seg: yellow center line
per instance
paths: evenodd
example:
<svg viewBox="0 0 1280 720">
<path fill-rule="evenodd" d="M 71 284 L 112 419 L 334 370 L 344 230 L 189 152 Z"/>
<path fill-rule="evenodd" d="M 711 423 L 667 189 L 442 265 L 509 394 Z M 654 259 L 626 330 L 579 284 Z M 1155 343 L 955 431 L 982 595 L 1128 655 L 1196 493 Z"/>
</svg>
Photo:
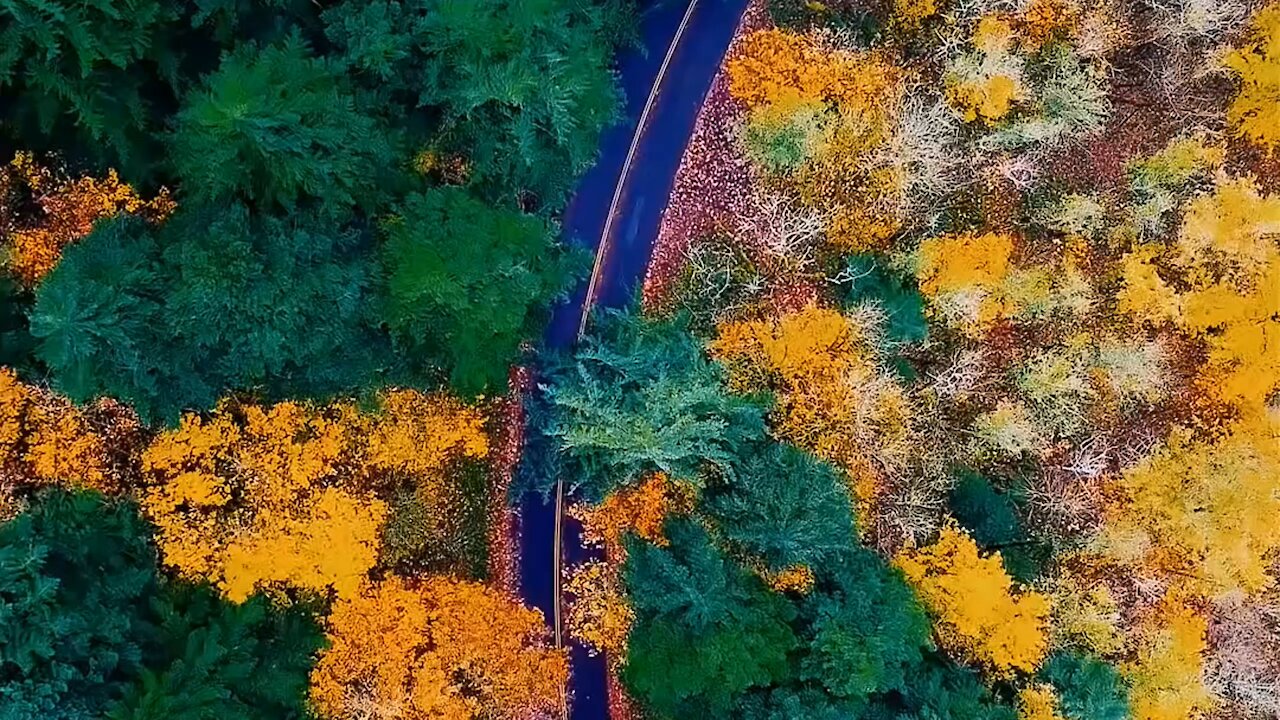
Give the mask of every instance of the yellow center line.
<svg viewBox="0 0 1280 720">
<path fill-rule="evenodd" d="M 634 132 L 626 158 L 617 182 L 606 220 L 596 252 L 581 315 L 578 333 L 578 341 L 584 336 L 603 268 L 603 262 L 609 250 L 612 231 L 624 189 L 637 153 L 640 141 L 675 52 L 683 37 L 699 0 L 691 0 L 672 40 L 656 75 Z M 563 517 L 565 489 L 563 479 L 557 477 L 553 557 L 553 606 L 555 647 L 563 648 L 561 581 L 562 575 Z M 569 719 L 569 707 L 567 697 L 562 706 L 562 718 Z"/>
</svg>

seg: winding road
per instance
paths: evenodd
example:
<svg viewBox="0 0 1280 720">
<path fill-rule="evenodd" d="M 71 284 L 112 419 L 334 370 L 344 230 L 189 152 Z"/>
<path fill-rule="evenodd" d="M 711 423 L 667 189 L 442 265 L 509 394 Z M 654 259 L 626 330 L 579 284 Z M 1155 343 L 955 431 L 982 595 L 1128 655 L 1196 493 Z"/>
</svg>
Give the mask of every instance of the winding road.
<svg viewBox="0 0 1280 720">
<path fill-rule="evenodd" d="M 749 0 L 641 0 L 640 44 L 619 54 L 617 68 L 627 99 L 623 121 L 603 134 L 598 162 L 581 180 L 563 218 L 566 241 L 591 249 L 596 259 L 591 276 L 567 302 L 556 308 L 544 339 L 549 348 L 572 348 L 585 330 L 592 306 L 623 307 L 633 301 L 642 282 L 680 161 L 704 100 Z M 552 620 L 556 644 L 570 646 L 572 669 L 572 698 L 566 713 L 575 720 L 604 720 L 608 715 L 605 661 L 592 656 L 563 634 L 560 583 L 562 565 L 591 558 L 592 552 L 582 547 L 577 523 L 563 515 L 564 489 L 561 485 L 551 502 L 531 493 L 520 502 L 520 581 L 523 598 Z"/>
</svg>

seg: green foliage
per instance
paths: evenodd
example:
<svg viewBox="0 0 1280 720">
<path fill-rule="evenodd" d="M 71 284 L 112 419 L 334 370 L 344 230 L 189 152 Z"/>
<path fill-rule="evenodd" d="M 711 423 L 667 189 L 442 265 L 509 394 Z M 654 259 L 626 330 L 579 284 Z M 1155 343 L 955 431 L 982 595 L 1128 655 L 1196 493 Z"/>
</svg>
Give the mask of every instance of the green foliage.
<svg viewBox="0 0 1280 720">
<path fill-rule="evenodd" d="M 505 387 L 508 366 L 518 356 L 521 341 L 534 334 L 550 303 L 568 290 L 581 266 L 580 258 L 556 242 L 549 224 L 538 217 L 507 210 L 493 209 L 460 188 L 443 188 L 407 197 L 397 216 L 387 223 L 384 262 L 389 283 L 386 321 L 396 341 L 407 355 L 426 358 L 446 370 L 455 389 L 472 394 Z"/>
<path fill-rule="evenodd" d="M 669 548 L 660 548 L 638 541 L 630 542 L 624 576 L 637 618 L 622 675 L 629 688 L 663 717 L 725 717 L 736 695 L 750 688 L 768 686 L 787 673 L 787 655 L 796 643 L 789 622 L 794 611 L 783 598 L 768 591 L 758 579 L 721 554 L 703 528 L 688 520 L 674 520 L 668 523 Z"/>
<path fill-rule="evenodd" d="M 858 0 L 829 0 L 825 2 L 815 2 L 811 0 L 768 0 L 767 7 L 769 14 L 778 26 L 798 30 L 806 30 L 814 28 L 831 28 L 847 30 L 852 33 L 852 37 L 862 43 L 869 43 L 879 32 L 882 21 L 867 9 L 869 4 Z"/>
<path fill-rule="evenodd" d="M 105 506 L 97 496 L 52 493 L 34 503 L 29 511 L 0 527 L 0 613 L 5 631 L 0 634 L 0 665 L 5 675 L 0 687 L 0 718 L 7 720 L 77 720 L 101 717 L 101 711 L 124 693 L 129 682 L 141 672 L 147 639 L 154 631 L 147 616 L 147 600 L 156 593 L 155 554 L 146 541 L 146 528 L 128 506 Z"/>
<path fill-rule="evenodd" d="M 0 106 L 0 126 L 12 124 L 20 137 L 73 135 L 84 149 L 92 150 L 117 167 L 142 170 L 153 159 L 152 114 L 147 104 L 156 91 L 156 73 L 176 84 L 177 60 L 169 48 L 169 37 L 179 15 L 180 4 L 161 0 L 0 0 L 0 94 L 6 99 Z"/>
<path fill-rule="evenodd" d="M 1014 720 L 1017 715 L 1013 708 L 1000 702 L 988 689 L 975 671 L 958 666 L 941 657 L 932 654 L 913 670 L 909 683 L 902 691 L 884 695 L 862 716 L 866 720 Z"/>
<path fill-rule="evenodd" d="M 50 368 L 55 386 L 80 403 L 105 394 L 131 403 L 144 419 L 174 421 L 184 409 L 209 410 L 227 389 L 255 390 L 268 399 L 287 397 L 324 398 L 375 385 L 390 348 L 365 319 L 374 277 L 354 232 L 334 229 L 322 219 L 302 212 L 289 218 L 251 218 L 243 206 L 231 205 L 224 209 L 186 208 L 158 229 L 137 218 L 123 217 L 101 223 L 89 236 L 66 251 L 62 261 L 38 288 L 31 331 L 39 340 L 38 355 Z"/>
<path fill-rule="evenodd" d="M 903 578 L 872 553 L 856 545 L 856 540 L 848 540 L 848 549 L 820 566 L 818 584 L 805 599 L 801 610 L 807 629 L 804 636 L 808 652 L 801 661 L 799 676 L 818 685 L 829 695 L 861 704 L 874 695 L 903 691 L 914 678 L 921 663 L 921 651 L 930 645 L 928 620 Z"/>
<path fill-rule="evenodd" d="M 750 114 L 739 135 L 746 155 L 755 165 L 770 174 L 783 175 L 795 170 L 816 154 L 823 131 L 823 113 L 820 107 L 803 105 L 785 115 L 777 108 L 763 108 Z"/>
<path fill-rule="evenodd" d="M 754 400 L 728 393 L 723 386 L 724 370 L 705 356 L 701 346 L 678 320 L 651 321 L 632 315 L 612 313 L 602 317 L 593 334 L 587 337 L 573 358 L 554 369 L 547 389 L 550 417 L 544 432 L 562 452 L 572 484 L 589 498 L 600 499 L 617 486 L 633 482 L 646 472 L 663 471 L 674 479 L 700 482 L 702 469 L 711 466 L 732 477 L 734 461 L 745 443 L 764 437 L 764 409 Z"/>
<path fill-rule="evenodd" d="M 289 720 L 304 717 L 307 675 L 311 656 L 322 643 L 317 625 L 298 610 L 276 611 L 260 596 L 238 606 L 228 604 L 208 587 L 171 584 L 158 577 L 155 552 L 148 542 L 149 529 L 129 504 L 109 502 L 94 494 L 52 491 L 37 497 L 29 511 L 0 527 L 0 609 L 7 631 L 0 634 L 0 667 L 4 667 L 4 682 L 0 684 L 0 718 L 7 720 L 76 720 L 105 717 L 114 720 L 217 720 L 233 717 L 249 720 Z"/>
<path fill-rule="evenodd" d="M 1060 712 L 1067 720 L 1124 720 L 1130 716 L 1128 688 L 1115 668 L 1096 658 L 1070 653 L 1055 655 L 1048 660 L 1040 672 L 1041 676 L 1053 685 L 1058 695 Z"/>
<path fill-rule="evenodd" d="M 754 449 L 735 463 L 736 471 L 733 480 L 724 487 L 708 489 L 705 505 L 727 538 L 763 559 L 769 568 L 776 571 L 797 563 L 819 566 L 833 553 L 849 546 L 855 535 L 848 494 L 841 480 L 830 466 L 808 453 L 793 446 L 770 443 Z"/>
<path fill-rule="evenodd" d="M 866 304 L 873 304 L 885 314 L 884 330 L 886 341 L 893 345 L 920 343 L 927 339 L 928 331 L 924 310 L 924 301 L 912 276 L 892 271 L 881 257 L 865 254 L 850 256 L 847 262 L 846 275 L 851 278 L 849 286 L 844 298 L 846 306 Z"/>
<path fill-rule="evenodd" d="M 614 0 L 579 2 L 575 0 L 493 0 L 489 2 L 462 2 L 455 0 L 347 0 L 324 12 L 326 31 L 355 78 L 402 122 L 413 124 L 416 109 L 429 108 L 440 114 L 431 142 L 444 152 L 460 152 L 471 160 L 471 181 L 485 198 L 507 204 L 521 198 L 527 205 L 555 211 L 562 207 L 574 178 L 593 162 L 600 131 L 616 118 L 620 95 L 611 68 L 614 42 L 619 39 L 625 15 Z"/>
<path fill-rule="evenodd" d="M 263 49 L 249 44 L 224 57 L 217 71 L 208 77 L 203 87 L 190 93 L 174 120 L 174 129 L 169 138 L 169 160 L 182 183 L 183 197 L 199 202 L 223 202 L 237 199 L 262 206 L 291 208 L 309 198 L 339 212 L 357 204 L 371 207 L 378 196 L 378 175 L 395 164 L 387 130 L 357 108 L 341 77 L 325 60 L 316 58 L 297 36 Z"/>
<path fill-rule="evenodd" d="M 1053 549 L 1030 536 L 1022 520 L 1019 503 L 1011 494 L 998 491 L 986 478 L 971 472 L 962 472 L 949 500 L 949 508 L 959 523 L 969 530 L 976 543 L 985 551 L 1000 551 L 1006 571 L 1019 582 L 1027 583 L 1039 576 Z"/>
<path fill-rule="evenodd" d="M 34 300 L 30 292 L 23 289 L 7 275 L 0 273 L 0 366 L 14 368 L 20 371 L 33 371 L 35 340 L 30 334 L 27 316 Z"/>
</svg>

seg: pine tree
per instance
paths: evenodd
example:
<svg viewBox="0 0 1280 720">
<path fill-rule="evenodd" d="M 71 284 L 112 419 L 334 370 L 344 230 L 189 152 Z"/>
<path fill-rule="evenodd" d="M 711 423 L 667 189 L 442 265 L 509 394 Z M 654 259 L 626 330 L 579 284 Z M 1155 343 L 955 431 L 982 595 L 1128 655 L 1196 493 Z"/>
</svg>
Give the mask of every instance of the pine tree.
<svg viewBox="0 0 1280 720">
<path fill-rule="evenodd" d="M 700 345 L 678 321 L 651 321 L 631 315 L 613 314 L 602 317 L 595 333 L 587 339 L 573 358 L 554 369 L 546 391 L 551 417 L 544 432 L 560 448 L 572 483 L 591 498 L 602 498 L 614 487 L 631 483 L 650 472 L 661 471 L 673 479 L 702 483 L 701 470 L 711 466 L 731 475 L 738 448 L 765 435 L 762 407 L 754 400 L 730 394 L 723 387 L 724 371 L 704 356 Z"/>
<path fill-rule="evenodd" d="M 445 152 L 459 152 L 470 160 L 472 184 L 488 199 L 504 205 L 523 199 L 525 205 L 553 211 L 562 208 L 573 181 L 594 160 L 600 131 L 616 118 L 620 94 L 610 66 L 624 16 L 615 0 L 525 2 L 514 0 L 456 2 L 449 0 L 347 0 L 324 13 L 328 38 L 338 47 L 352 73 L 378 101 L 403 122 L 414 124 L 419 107 L 438 111 L 441 121 L 432 130 L 432 142 Z"/>
<path fill-rule="evenodd" d="M 156 125 L 148 97 L 168 91 L 177 79 L 177 59 L 168 44 L 179 19 L 180 4 L 158 0 L 8 0 L 0 3 L 0 95 L 5 99 L 0 105 L 0 126 L 11 124 L 23 140 L 70 135 L 77 138 L 80 148 L 133 175 L 144 174 L 157 150 L 150 130 Z M 23 143 L 28 148 L 41 143 Z"/>
<path fill-rule="evenodd" d="M 813 456 L 792 446 L 771 443 L 752 450 L 735 463 L 736 471 L 733 480 L 708 491 L 705 504 L 727 538 L 740 544 L 749 552 L 763 558 L 770 570 L 777 571 L 796 564 L 819 565 L 833 553 L 850 546 L 854 531 L 848 491 L 834 470 Z"/>
<path fill-rule="evenodd" d="M 674 520 L 667 523 L 668 548 L 660 548 L 638 541 L 629 544 L 625 578 L 636 615 L 622 676 L 628 687 L 663 717 L 726 717 L 737 695 L 753 687 L 768 687 L 788 674 L 787 656 L 797 641 L 788 624 L 795 612 L 783 598 L 768 591 L 761 582 L 724 556 L 701 527 L 689 520 Z"/>
<path fill-rule="evenodd" d="M 280 611 L 258 596 L 239 606 L 223 602 L 210 588 L 169 582 L 158 576 L 156 552 L 147 539 L 151 531 L 130 504 L 106 500 L 101 495 L 53 490 L 37 496 L 28 511 L 0 527 L 0 613 L 6 620 L 0 639 L 0 718 L 7 720 L 219 720 L 232 717 L 253 720 L 289 720 L 305 718 L 306 679 L 312 655 L 322 643 L 319 628 L 302 606 Z"/>
<path fill-rule="evenodd" d="M 142 671 L 145 644 L 156 630 L 148 613 L 148 600 L 156 594 L 155 553 L 146 541 L 146 528 L 127 505 L 105 505 L 98 496 L 57 492 L 40 496 L 29 511 L 0 527 L 0 612 L 5 630 L 0 636 L 0 668 L 4 669 L 0 690 L 0 718 L 7 720 L 90 720 L 125 692 L 127 685 Z"/>
<path fill-rule="evenodd" d="M 1061 653 L 1051 657 L 1040 671 L 1040 675 L 1055 687 L 1059 700 L 1060 712 L 1068 720 L 1123 720 L 1131 716 L 1127 687 L 1116 669 L 1099 659 L 1075 653 Z"/>
</svg>

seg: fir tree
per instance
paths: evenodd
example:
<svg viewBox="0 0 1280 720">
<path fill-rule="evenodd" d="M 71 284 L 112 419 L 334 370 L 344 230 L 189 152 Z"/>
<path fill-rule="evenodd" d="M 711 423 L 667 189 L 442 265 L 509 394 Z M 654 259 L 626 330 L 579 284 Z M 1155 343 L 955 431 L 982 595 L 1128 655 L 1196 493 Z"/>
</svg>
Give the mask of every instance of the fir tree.
<svg viewBox="0 0 1280 720">
<path fill-rule="evenodd" d="M 587 339 L 572 359 L 552 371 L 553 380 L 546 389 L 550 418 L 544 431 L 561 450 L 570 480 L 590 498 L 601 498 L 617 486 L 636 481 L 646 472 L 662 471 L 674 479 L 701 482 L 703 469 L 711 466 L 731 476 L 738 449 L 764 436 L 763 408 L 755 400 L 728 393 L 723 386 L 724 369 L 706 358 L 699 343 L 676 321 L 649 321 L 632 315 L 612 314 L 603 317 L 595 333 Z"/>
<path fill-rule="evenodd" d="M 239 606 L 225 602 L 209 587 L 169 582 L 159 577 L 155 550 L 148 541 L 150 529 L 130 504 L 104 500 L 100 495 L 53 490 L 36 497 L 28 511 L 0 527 L 0 613 L 5 619 L 0 637 L 0 718 L 7 720 L 173 720 L 219 720 L 232 717 L 250 720 L 289 720 L 305 718 L 306 681 L 311 657 L 321 644 L 319 629 L 300 606 L 280 611 L 258 596 Z"/>
<path fill-rule="evenodd" d="M 161 0 L 46 0 L 40 2 L 10 0 L 0 3 L 0 107 L 0 126 L 11 125 L 23 141 L 71 135 L 78 138 L 78 146 L 132 176 L 145 175 L 156 156 L 152 132 L 155 122 L 148 98 L 177 84 L 178 60 L 170 48 L 170 35 L 179 20 L 180 4 Z M 45 147 L 43 142 L 23 142 L 28 147 Z"/>
<path fill-rule="evenodd" d="M 819 565 L 832 554 L 849 546 L 854 533 L 852 515 L 847 491 L 833 469 L 815 457 L 792 446 L 769 443 L 744 453 L 744 457 L 735 462 L 736 472 L 732 481 L 708 490 L 706 505 L 727 538 L 738 543 L 749 552 L 762 558 L 770 569 L 777 571 L 794 564 Z"/>
<path fill-rule="evenodd" d="M 470 159 L 471 182 L 487 198 L 505 205 L 521 199 L 525 205 L 553 211 L 562 207 L 574 179 L 594 160 L 600 131 L 616 118 L 620 95 L 611 67 L 615 41 L 620 38 L 624 16 L 615 0 L 525 2 L 516 0 L 459 3 L 449 0 L 347 0 L 324 13 L 328 37 L 338 47 L 350 71 L 376 100 L 369 103 L 388 107 L 406 127 L 423 118 L 413 110 L 439 111 L 439 123 L 432 123 L 432 144 L 444 152 L 458 152 Z"/>
<path fill-rule="evenodd" d="M 689 520 L 674 520 L 666 524 L 670 548 L 660 548 L 637 541 L 629 544 L 625 578 L 636 616 L 622 677 L 629 687 L 663 717 L 725 717 L 736 696 L 750 688 L 773 685 L 788 673 L 787 655 L 797 643 L 788 623 L 795 612 L 781 596 L 769 592 L 759 580 L 745 571 L 715 548 L 705 530 Z"/>
</svg>

